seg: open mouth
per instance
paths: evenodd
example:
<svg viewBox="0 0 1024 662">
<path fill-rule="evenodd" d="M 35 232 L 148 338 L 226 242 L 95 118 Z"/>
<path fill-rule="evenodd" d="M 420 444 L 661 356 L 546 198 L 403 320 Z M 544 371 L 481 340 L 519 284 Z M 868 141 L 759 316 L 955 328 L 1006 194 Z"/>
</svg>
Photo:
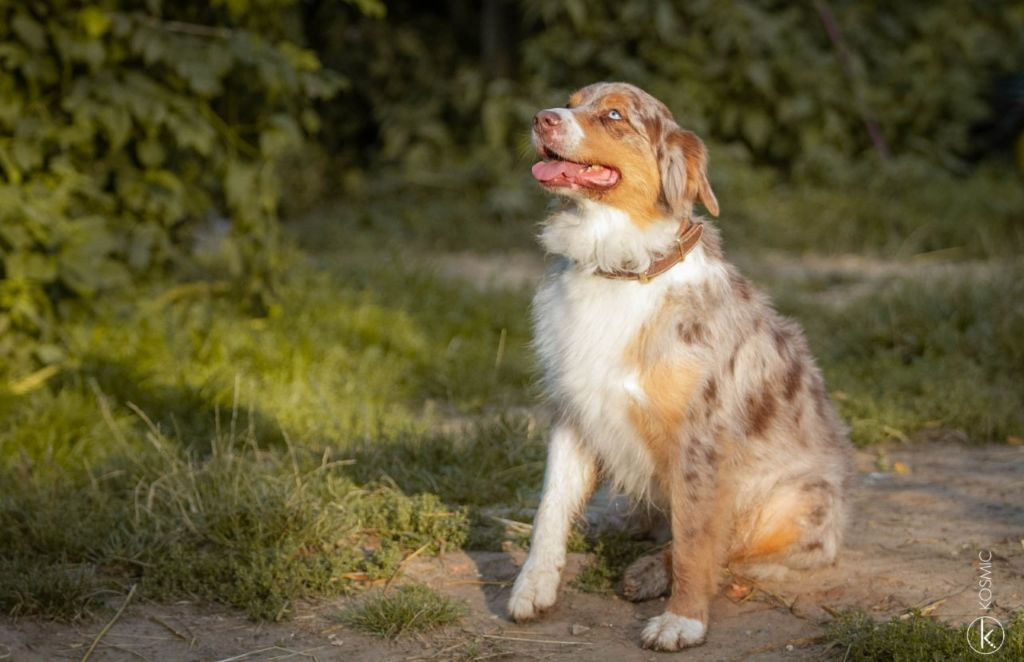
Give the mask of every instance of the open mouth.
<svg viewBox="0 0 1024 662">
<path fill-rule="evenodd" d="M 609 189 L 617 184 L 620 178 L 620 173 L 612 167 L 598 164 L 579 163 L 564 158 L 545 145 L 542 150 L 543 160 L 533 165 L 532 174 L 537 181 L 546 187 L 567 188 Z"/>
</svg>

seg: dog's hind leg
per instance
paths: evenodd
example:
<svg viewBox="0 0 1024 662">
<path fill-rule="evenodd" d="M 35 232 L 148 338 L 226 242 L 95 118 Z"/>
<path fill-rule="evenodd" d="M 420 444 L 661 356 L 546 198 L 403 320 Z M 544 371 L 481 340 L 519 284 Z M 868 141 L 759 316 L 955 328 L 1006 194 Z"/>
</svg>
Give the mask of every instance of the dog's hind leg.
<svg viewBox="0 0 1024 662">
<path fill-rule="evenodd" d="M 757 579 L 777 579 L 784 575 L 787 569 L 808 569 L 833 563 L 840 547 L 845 518 L 845 508 L 841 488 L 828 480 L 816 477 L 804 477 L 777 488 L 764 505 L 742 521 L 738 543 L 730 554 L 730 568 L 736 575 Z"/>
<path fill-rule="evenodd" d="M 667 595 L 671 585 L 671 553 L 669 549 L 640 557 L 629 566 L 624 573 L 622 590 L 625 598 L 634 602 L 639 602 Z"/>
</svg>

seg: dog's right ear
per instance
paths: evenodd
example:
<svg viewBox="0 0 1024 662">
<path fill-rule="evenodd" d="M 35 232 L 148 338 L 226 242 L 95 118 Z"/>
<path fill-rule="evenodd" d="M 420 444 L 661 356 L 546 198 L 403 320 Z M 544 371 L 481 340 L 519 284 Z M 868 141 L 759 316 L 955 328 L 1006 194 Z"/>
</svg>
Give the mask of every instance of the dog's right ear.
<svg viewBox="0 0 1024 662">
<path fill-rule="evenodd" d="M 674 217 L 689 216 L 692 212 L 694 202 L 699 200 L 711 215 L 717 217 L 719 213 L 718 204 L 707 177 L 708 154 L 703 142 L 695 133 L 676 127 L 664 131 L 657 152 L 658 165 L 661 178 L 661 197 L 664 205 Z"/>
</svg>

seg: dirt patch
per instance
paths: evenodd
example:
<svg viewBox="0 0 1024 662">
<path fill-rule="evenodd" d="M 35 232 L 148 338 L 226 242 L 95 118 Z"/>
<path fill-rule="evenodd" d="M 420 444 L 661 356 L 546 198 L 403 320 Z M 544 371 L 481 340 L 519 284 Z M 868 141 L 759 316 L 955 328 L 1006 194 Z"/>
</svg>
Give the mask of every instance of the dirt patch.
<svg viewBox="0 0 1024 662">
<path fill-rule="evenodd" d="M 878 449 L 859 454 L 861 486 L 856 495 L 854 517 L 840 562 L 836 567 L 792 575 L 781 581 L 759 585 L 745 600 L 735 601 L 721 595 L 714 600 L 707 644 L 682 654 L 693 660 L 762 660 L 819 658 L 830 653 L 820 636 L 831 612 L 857 608 L 883 620 L 921 607 L 940 620 L 962 624 L 982 614 L 978 601 L 978 552 L 992 552 L 993 616 L 1002 619 L 1024 607 L 1024 509 L 1019 492 L 1024 480 L 1024 448 L 1009 446 L 970 447 L 947 442 L 885 448 L 888 464 L 904 472 L 876 473 Z M 303 605 L 290 623 L 257 625 L 228 610 L 187 602 L 165 605 L 134 603 L 102 638 L 91 660 L 393 660 L 503 657 L 507 659 L 656 660 L 666 656 L 639 649 L 639 634 L 645 619 L 661 611 L 661 600 L 634 605 L 613 596 L 596 596 L 565 589 L 559 604 L 537 624 L 517 625 L 508 621 L 503 608 L 522 554 L 458 552 L 435 559 L 415 559 L 407 569 L 407 576 L 467 602 L 470 612 L 458 627 L 388 643 L 346 628 L 335 619 L 345 600 Z M 72 626 L 8 618 L 0 622 L 0 659 L 25 660 L 80 659 L 105 624 L 104 620 Z M 586 559 L 573 554 L 567 574 L 571 577 Z"/>
<path fill-rule="evenodd" d="M 811 254 L 797 256 L 769 251 L 755 254 L 740 253 L 736 262 L 757 281 L 764 283 L 784 284 L 788 282 L 807 282 L 810 278 L 821 281 L 819 291 L 809 293 L 816 302 L 836 306 L 843 306 L 855 300 L 870 296 L 890 281 L 911 279 L 923 281 L 932 281 L 944 279 L 979 279 L 990 278 L 1009 267 L 1010 261 L 946 260 L 940 253 L 902 260 L 873 258 L 851 254 L 826 256 Z"/>
<path fill-rule="evenodd" d="M 420 262 L 422 266 L 437 273 L 443 277 L 471 283 L 482 289 L 495 288 L 519 289 L 536 287 L 543 276 L 544 268 L 544 256 L 538 251 L 511 251 L 501 254 L 482 254 L 469 251 L 435 254 L 431 254 Z"/>
<path fill-rule="evenodd" d="M 754 253 L 740 251 L 729 257 L 760 285 L 775 283 L 804 282 L 810 279 L 823 280 L 821 291 L 808 293 L 812 300 L 836 306 L 841 306 L 872 294 L 885 284 L 895 279 L 986 278 L 1007 268 L 1009 262 L 966 260 L 952 261 L 939 254 L 901 260 L 873 258 L 853 254 L 823 255 L 810 254 L 804 255 L 767 251 Z M 545 258 L 539 251 L 520 251 L 495 254 L 483 254 L 469 251 L 431 254 L 421 259 L 419 265 L 443 277 L 470 283 L 481 289 L 500 288 L 520 289 L 536 287 L 543 277 Z"/>
</svg>

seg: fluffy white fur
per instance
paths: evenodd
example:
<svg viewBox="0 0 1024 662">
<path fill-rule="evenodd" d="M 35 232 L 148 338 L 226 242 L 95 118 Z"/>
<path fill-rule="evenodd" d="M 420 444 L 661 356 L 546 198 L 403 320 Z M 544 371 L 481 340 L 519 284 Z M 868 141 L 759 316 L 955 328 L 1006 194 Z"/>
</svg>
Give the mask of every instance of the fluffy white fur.
<svg viewBox="0 0 1024 662">
<path fill-rule="evenodd" d="M 573 259 L 556 263 L 534 299 L 536 349 L 546 370 L 550 398 L 563 407 L 563 414 L 577 425 L 617 488 L 640 500 L 650 500 L 654 468 L 651 457 L 627 415 L 629 400 L 645 397 L 637 381 L 638 376 L 618 360 L 646 322 L 658 309 L 668 291 L 682 283 L 698 283 L 706 279 L 727 282 L 728 275 L 719 262 L 709 263 L 701 246 L 696 247 L 683 262 L 650 283 L 611 280 L 593 274 L 595 269 L 619 269 L 627 261 L 643 262 L 655 246 L 657 254 L 671 250 L 678 224 L 656 224 L 653 228 L 642 232 L 622 212 L 594 202 L 586 202 L 578 209 L 553 216 L 542 233 L 542 243 L 548 251 Z"/>
<path fill-rule="evenodd" d="M 596 479 L 596 463 L 569 426 L 555 427 L 551 437 L 543 490 L 546 495 L 536 516 L 530 554 L 515 582 L 508 608 L 511 616 L 518 621 L 532 619 L 555 603 L 561 575 L 566 559 L 565 539 L 568 537 L 573 520 L 583 505 Z"/>
<path fill-rule="evenodd" d="M 645 398 L 634 373 L 608 357 L 620 357 L 647 318 L 661 305 L 661 299 L 674 283 L 727 276 L 707 264 L 700 246 L 681 264 L 648 285 L 633 281 L 612 281 L 593 274 L 596 268 L 620 268 L 628 261 L 641 262 L 654 247 L 672 247 L 676 225 L 667 223 L 651 232 L 641 232 L 619 211 L 593 202 L 551 218 L 543 233 L 542 242 L 548 251 L 573 259 L 574 265 L 561 260 L 554 266 L 534 300 L 537 350 L 547 370 L 553 399 L 569 410 L 562 413 L 588 438 L 584 445 L 569 425 L 558 425 L 551 438 L 541 506 L 537 514 L 530 554 L 515 583 L 509 605 L 510 615 L 518 621 L 527 620 L 554 604 L 565 560 L 565 541 L 573 519 L 590 493 L 599 461 L 616 487 L 640 500 L 650 500 L 654 467 L 650 456 L 625 414 L 629 398 Z M 618 245 L 618 250 L 601 248 Z"/>
<path fill-rule="evenodd" d="M 664 651 L 676 651 L 682 648 L 702 642 L 705 636 L 706 626 L 698 620 L 687 618 L 667 611 L 649 620 L 642 633 L 641 637 L 646 647 Z"/>
<path fill-rule="evenodd" d="M 642 230 L 621 210 L 584 198 L 573 208 L 559 212 L 547 221 L 540 235 L 540 243 L 550 253 L 567 257 L 583 271 L 591 273 L 597 270 L 613 271 L 619 269 L 629 271 L 645 271 L 651 264 L 654 256 L 672 251 L 679 223 L 670 219 L 654 223 Z"/>
</svg>

